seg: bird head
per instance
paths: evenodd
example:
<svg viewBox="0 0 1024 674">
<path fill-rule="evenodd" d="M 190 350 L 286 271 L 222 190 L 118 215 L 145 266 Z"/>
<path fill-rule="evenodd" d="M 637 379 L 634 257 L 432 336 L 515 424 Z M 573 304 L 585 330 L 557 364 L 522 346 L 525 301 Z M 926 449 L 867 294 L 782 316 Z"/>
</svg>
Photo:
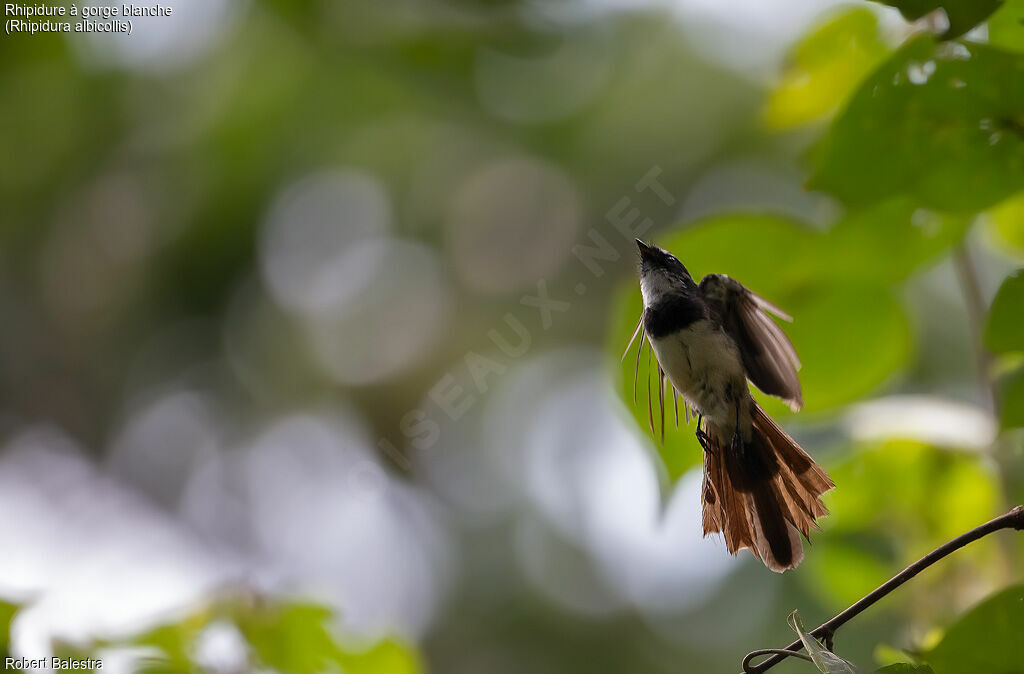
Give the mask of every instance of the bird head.
<svg viewBox="0 0 1024 674">
<path fill-rule="evenodd" d="M 645 306 L 650 304 L 664 294 L 694 290 L 697 286 L 685 266 L 673 255 L 665 250 L 636 239 L 640 257 L 639 273 Z"/>
</svg>

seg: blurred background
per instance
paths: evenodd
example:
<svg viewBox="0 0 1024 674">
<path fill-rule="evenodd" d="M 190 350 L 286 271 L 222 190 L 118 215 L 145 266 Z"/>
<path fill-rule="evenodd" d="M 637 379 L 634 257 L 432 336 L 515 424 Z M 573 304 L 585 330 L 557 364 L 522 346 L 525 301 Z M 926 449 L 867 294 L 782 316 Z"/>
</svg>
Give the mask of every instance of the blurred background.
<svg viewBox="0 0 1024 674">
<path fill-rule="evenodd" d="M 1020 361 L 995 363 L 981 343 L 987 305 L 1024 256 L 1024 199 L 1018 197 L 970 218 L 903 195 L 857 209 L 807 185 L 813 148 L 846 95 L 914 29 L 894 8 L 817 0 L 493 0 L 170 0 L 172 17 L 134 20 L 133 34 L 8 34 L 0 38 L 0 582 L 12 656 L 101 652 L 105 671 L 253 671 L 625 673 L 736 672 L 745 652 L 791 641 L 785 618 L 794 608 L 815 626 L 940 543 L 1024 499 L 1022 439 L 997 418 L 1000 374 Z M 634 351 L 619 363 L 639 314 L 634 235 L 668 246 L 697 274 L 728 272 L 796 317 L 787 328 L 804 362 L 805 412 L 770 408 L 840 485 L 801 568 L 780 576 L 700 535 L 700 450 L 683 421 L 657 442 L 647 426 L 646 360 L 640 360 L 638 403 L 633 403 Z M 980 599 L 1021 577 L 1019 540 L 990 537 L 942 564 L 847 627 L 836 642 L 844 655 L 870 666 L 930 646 L 943 626 Z M 777 671 L 810 671 L 794 660 Z"/>
</svg>

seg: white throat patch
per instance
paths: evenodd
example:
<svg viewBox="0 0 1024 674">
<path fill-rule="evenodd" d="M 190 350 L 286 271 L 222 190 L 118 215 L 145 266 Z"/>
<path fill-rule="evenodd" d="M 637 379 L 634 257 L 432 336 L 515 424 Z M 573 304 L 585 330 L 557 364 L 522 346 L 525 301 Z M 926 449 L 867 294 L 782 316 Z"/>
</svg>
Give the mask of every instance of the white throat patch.
<svg viewBox="0 0 1024 674">
<path fill-rule="evenodd" d="M 673 287 L 669 279 L 664 274 L 654 271 L 643 276 L 640 283 L 644 306 L 647 307 L 655 303 L 664 295 L 672 291 Z"/>
</svg>

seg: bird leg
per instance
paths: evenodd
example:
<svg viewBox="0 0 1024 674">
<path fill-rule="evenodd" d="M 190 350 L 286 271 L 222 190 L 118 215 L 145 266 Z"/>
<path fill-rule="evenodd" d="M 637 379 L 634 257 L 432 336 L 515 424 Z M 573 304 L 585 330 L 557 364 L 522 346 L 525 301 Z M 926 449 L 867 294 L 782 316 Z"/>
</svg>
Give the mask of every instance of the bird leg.
<svg viewBox="0 0 1024 674">
<path fill-rule="evenodd" d="M 697 418 L 696 431 L 695 435 L 705 452 L 711 452 L 712 448 L 709 437 L 704 429 L 702 429 L 703 416 L 698 413 Z"/>
</svg>

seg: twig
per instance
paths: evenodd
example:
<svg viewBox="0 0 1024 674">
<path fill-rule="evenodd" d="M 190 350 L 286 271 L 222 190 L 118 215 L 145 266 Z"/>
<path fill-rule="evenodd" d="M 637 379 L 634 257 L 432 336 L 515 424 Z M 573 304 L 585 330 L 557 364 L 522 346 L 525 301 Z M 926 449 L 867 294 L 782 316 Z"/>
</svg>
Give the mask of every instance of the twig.
<svg viewBox="0 0 1024 674">
<path fill-rule="evenodd" d="M 791 651 L 784 649 L 769 648 L 767 649 L 761 649 L 753 651 L 747 655 L 744 661 L 745 662 L 755 657 L 763 655 L 779 655 L 781 658 L 792 657 L 811 662 L 814 660 L 809 656 L 805 654 Z"/>
<path fill-rule="evenodd" d="M 810 632 L 815 638 L 831 637 L 840 627 L 928 567 L 959 549 L 993 532 L 1006 529 L 1024 530 L 1024 506 L 1018 505 L 1008 512 L 959 536 L 930 552 L 867 595 L 837 615 Z M 763 650 L 753 651 L 744 658 L 742 665 L 744 674 L 761 674 L 802 649 L 801 640 L 796 640 L 784 649 L 776 652 L 759 664 L 755 665 L 751 663 L 753 659 L 768 652 Z"/>
<path fill-rule="evenodd" d="M 975 361 L 976 373 L 980 387 L 986 397 L 991 410 L 998 414 L 998 396 L 991 377 L 992 357 L 983 344 L 982 330 L 986 317 L 986 305 L 975 267 L 966 244 L 962 243 L 954 249 L 953 258 L 967 311 L 971 338 Z"/>
</svg>

